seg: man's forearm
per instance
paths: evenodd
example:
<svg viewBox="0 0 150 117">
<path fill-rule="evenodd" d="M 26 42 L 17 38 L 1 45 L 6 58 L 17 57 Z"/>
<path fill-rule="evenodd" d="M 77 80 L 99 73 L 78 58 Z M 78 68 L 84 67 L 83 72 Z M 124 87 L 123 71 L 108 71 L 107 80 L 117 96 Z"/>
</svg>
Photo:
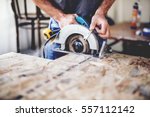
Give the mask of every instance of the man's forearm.
<svg viewBox="0 0 150 117">
<path fill-rule="evenodd" d="M 103 0 L 103 1 L 100 7 L 97 9 L 96 14 L 101 15 L 106 15 L 108 11 L 112 5 L 115 1 L 116 0 Z"/>
<path fill-rule="evenodd" d="M 32 0 L 36 5 L 50 16 L 56 19 L 57 20 L 59 20 L 59 18 L 63 17 L 64 14 L 63 13 L 61 10 L 59 10 L 56 8 L 49 2 L 51 0 L 47 1 L 49 0 Z"/>
</svg>

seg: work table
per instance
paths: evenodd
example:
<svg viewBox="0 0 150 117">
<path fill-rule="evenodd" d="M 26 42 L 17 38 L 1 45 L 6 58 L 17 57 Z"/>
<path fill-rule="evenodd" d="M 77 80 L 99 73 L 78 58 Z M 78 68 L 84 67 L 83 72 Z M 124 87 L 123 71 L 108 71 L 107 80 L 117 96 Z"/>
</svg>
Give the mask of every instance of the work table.
<svg viewBox="0 0 150 117">
<path fill-rule="evenodd" d="M 103 59 L 95 58 L 87 55 L 69 54 L 65 56 L 54 61 L 44 59 L 21 54 L 13 53 L 7 53 L 9 54 L 0 55 L 0 99 L 61 99 L 150 99 L 150 59 L 146 58 L 131 56 L 120 54 L 110 54 L 106 55 Z"/>
<path fill-rule="evenodd" d="M 132 41 L 136 42 L 138 41 L 148 43 L 150 43 L 150 39 L 149 37 L 141 36 L 136 35 L 136 31 L 139 30 L 139 29 L 135 30 L 130 28 L 130 23 L 128 22 L 123 22 L 125 23 L 120 23 L 112 26 L 110 27 L 111 33 L 111 39 L 114 39 L 119 41 L 124 40 Z M 144 25 L 143 23 L 141 27 L 140 28 L 141 31 L 144 27 L 147 27 L 145 26 Z"/>
</svg>

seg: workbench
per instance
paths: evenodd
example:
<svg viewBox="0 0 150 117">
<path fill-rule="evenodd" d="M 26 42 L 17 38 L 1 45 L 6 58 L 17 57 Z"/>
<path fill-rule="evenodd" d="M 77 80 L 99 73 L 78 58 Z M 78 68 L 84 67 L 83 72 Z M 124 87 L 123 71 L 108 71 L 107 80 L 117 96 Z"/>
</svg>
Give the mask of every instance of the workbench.
<svg viewBox="0 0 150 117">
<path fill-rule="evenodd" d="M 36 57 L 21 54 L 13 53 L 7 53 L 9 54 L 0 55 L 0 99 L 22 100 L 27 99 L 25 100 L 34 99 L 69 99 L 93 99 L 91 100 L 100 99 L 150 99 L 150 58 L 145 58 L 113 53 L 111 54 L 106 54 L 103 59 L 95 58 L 91 56 L 87 55 L 73 54 L 69 54 L 56 60 L 52 61 Z"/>
<path fill-rule="evenodd" d="M 114 39 L 119 41 L 123 40 L 134 41 L 138 42 L 137 41 L 150 43 L 150 37 L 140 36 L 136 35 L 136 31 L 140 29 L 142 30 L 145 26 L 146 27 L 144 24 L 142 25 L 141 26 L 139 29 L 135 30 L 130 28 L 130 23 L 128 22 L 125 22 L 121 23 L 114 25 L 110 27 L 111 33 L 111 37 L 109 38 Z M 150 25 L 146 26 L 149 27 L 149 26 Z"/>
<path fill-rule="evenodd" d="M 148 57 L 149 59 L 150 55 L 150 37 L 140 36 L 136 35 L 136 31 L 140 29 L 142 30 L 145 27 L 150 27 L 150 24 L 142 23 L 140 28 L 136 30 L 131 29 L 130 27 L 130 23 L 128 22 L 125 22 L 121 23 L 114 25 L 110 27 L 111 33 L 111 37 L 109 38 L 113 40 L 113 42 L 108 45 L 111 46 L 115 46 L 113 45 L 120 43 L 118 42 L 122 42 L 122 49 L 123 47 L 122 53 L 130 55 L 141 56 Z"/>
</svg>

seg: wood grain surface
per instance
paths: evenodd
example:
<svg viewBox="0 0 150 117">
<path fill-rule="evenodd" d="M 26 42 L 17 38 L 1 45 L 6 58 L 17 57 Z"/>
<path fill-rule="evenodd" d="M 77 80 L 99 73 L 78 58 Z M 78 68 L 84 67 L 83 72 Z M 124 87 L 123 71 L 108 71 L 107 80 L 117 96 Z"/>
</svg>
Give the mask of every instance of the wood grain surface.
<svg viewBox="0 0 150 117">
<path fill-rule="evenodd" d="M 96 58 L 86 55 L 69 54 L 61 58 L 54 61 L 51 61 L 26 55 L 19 54 L 13 53 L 8 54 L 0 55 L 0 99 L 20 99 L 24 100 L 25 99 L 43 99 L 41 100 L 48 99 L 150 99 L 150 59 L 119 54 L 110 54 L 106 55 L 103 59 Z"/>
</svg>

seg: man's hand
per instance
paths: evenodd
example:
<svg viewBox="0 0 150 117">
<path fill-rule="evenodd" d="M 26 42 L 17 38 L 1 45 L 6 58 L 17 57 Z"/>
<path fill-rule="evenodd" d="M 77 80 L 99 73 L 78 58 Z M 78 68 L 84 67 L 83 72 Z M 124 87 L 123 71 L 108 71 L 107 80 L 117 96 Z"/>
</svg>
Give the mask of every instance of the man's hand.
<svg viewBox="0 0 150 117">
<path fill-rule="evenodd" d="M 97 10 L 94 16 L 93 16 L 90 28 L 91 30 L 96 29 L 97 33 L 98 32 L 100 37 L 105 38 L 106 38 L 110 37 L 110 30 L 109 25 L 105 17 L 112 4 L 113 4 L 115 0 L 103 0 L 103 2 L 99 8 Z"/>
<path fill-rule="evenodd" d="M 67 25 L 72 24 L 76 24 L 77 23 L 75 19 L 75 15 L 71 14 L 62 14 L 64 15 L 60 17 L 56 20 L 58 21 L 61 28 L 62 28 Z"/>
<path fill-rule="evenodd" d="M 98 31 L 99 36 L 103 38 L 107 38 L 110 37 L 110 30 L 109 25 L 104 15 L 101 15 L 95 14 L 92 19 L 91 25 L 90 26 L 90 30 L 92 30 L 96 29 L 97 33 Z"/>
<path fill-rule="evenodd" d="M 62 28 L 67 25 L 76 23 L 75 19 L 75 15 L 73 14 L 65 14 L 60 10 L 56 8 L 51 4 L 50 0 L 32 0 L 38 7 L 45 11 L 48 15 L 52 17 L 59 23 L 61 28 Z"/>
</svg>

